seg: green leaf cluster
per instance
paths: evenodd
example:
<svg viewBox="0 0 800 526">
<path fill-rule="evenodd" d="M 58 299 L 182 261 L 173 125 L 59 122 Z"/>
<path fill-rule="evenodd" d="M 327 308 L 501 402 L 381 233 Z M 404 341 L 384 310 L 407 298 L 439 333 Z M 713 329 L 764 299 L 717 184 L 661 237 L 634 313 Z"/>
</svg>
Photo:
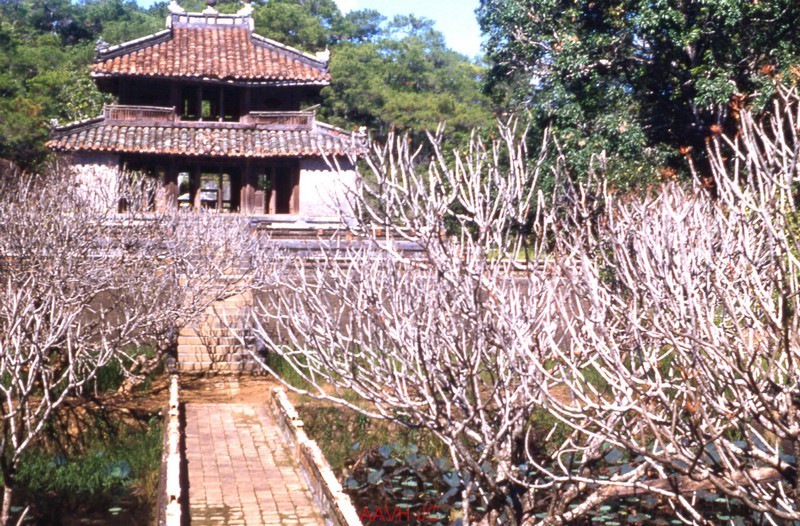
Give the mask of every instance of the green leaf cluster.
<svg viewBox="0 0 800 526">
<path fill-rule="evenodd" d="M 682 2 L 664 0 L 482 0 L 478 13 L 482 29 L 488 37 L 487 52 L 492 63 L 487 88 L 499 101 L 528 110 L 539 127 L 552 126 L 573 168 L 585 172 L 590 161 L 589 152 L 606 151 L 612 178 L 641 180 L 681 170 L 684 154 L 691 153 L 702 159 L 706 139 L 718 132 L 735 130 L 741 107 L 759 108 L 769 100 L 776 80 L 795 82 L 800 36 L 800 4 L 792 0 L 694 0 Z"/>
<path fill-rule="evenodd" d="M 411 16 L 397 16 L 393 20 L 381 22 L 373 36 L 364 40 L 344 41 L 334 47 L 331 65 L 333 84 L 324 90 L 325 114 L 332 122 L 343 126 L 354 123 L 365 125 L 383 138 L 391 129 L 413 133 L 436 129 L 440 122 L 446 122 L 453 141 L 457 144 L 465 142 L 473 128 L 488 129 L 495 123 L 490 101 L 481 91 L 482 66 L 447 48 L 442 34 L 435 29 L 432 21 Z"/>
<path fill-rule="evenodd" d="M 89 76 L 88 67 L 95 55 L 95 41 L 101 37 L 110 41 L 125 40 L 163 28 L 163 18 L 157 10 L 143 11 L 132 0 L 84 0 L 76 4 L 67 0 L 20 1 L 0 2 L 0 158 L 11 160 L 26 168 L 35 168 L 48 155 L 44 145 L 53 121 L 68 122 L 97 115 L 108 98 L 98 91 Z"/>
<path fill-rule="evenodd" d="M 100 417 L 95 429 L 87 431 L 87 444 L 81 448 L 64 451 L 51 451 L 44 447 L 39 447 L 27 453 L 22 460 L 18 476 L 17 487 L 27 501 L 36 503 L 33 507 L 33 512 L 42 523 L 51 523 L 69 510 L 103 510 L 124 500 L 130 500 L 131 494 L 136 493 L 138 497 L 152 505 L 155 495 L 149 493 L 155 489 L 152 485 L 160 466 L 163 437 L 163 423 L 158 419 L 152 419 L 145 428 L 119 422 L 108 430 Z"/>
</svg>

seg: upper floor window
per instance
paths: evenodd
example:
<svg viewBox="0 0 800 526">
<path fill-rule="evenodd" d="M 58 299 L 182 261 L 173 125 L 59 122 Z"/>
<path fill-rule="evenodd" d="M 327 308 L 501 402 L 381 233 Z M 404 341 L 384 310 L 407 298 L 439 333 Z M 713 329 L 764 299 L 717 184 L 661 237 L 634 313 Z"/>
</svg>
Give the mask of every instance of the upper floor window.
<svg viewBox="0 0 800 526">
<path fill-rule="evenodd" d="M 190 120 L 235 122 L 239 120 L 240 113 L 239 91 L 232 87 L 212 86 L 189 85 L 183 87 L 181 91 L 181 103 L 180 110 L 182 120 Z"/>
</svg>

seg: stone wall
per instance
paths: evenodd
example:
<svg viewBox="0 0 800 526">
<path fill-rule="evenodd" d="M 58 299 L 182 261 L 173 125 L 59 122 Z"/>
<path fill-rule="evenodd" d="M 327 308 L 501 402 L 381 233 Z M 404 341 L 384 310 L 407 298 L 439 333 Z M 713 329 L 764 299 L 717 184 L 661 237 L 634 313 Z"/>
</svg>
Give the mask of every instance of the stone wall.
<svg viewBox="0 0 800 526">
<path fill-rule="evenodd" d="M 180 526 L 185 523 L 182 519 L 182 500 L 186 494 L 186 488 L 182 487 L 182 474 L 181 413 L 179 387 L 179 377 L 173 374 L 170 378 L 169 403 L 165 416 L 164 447 L 161 464 L 156 525 L 161 526 Z"/>
<path fill-rule="evenodd" d="M 303 216 L 322 217 L 338 217 L 342 215 L 348 216 L 352 215 L 349 195 L 355 188 L 357 174 L 353 164 L 345 160 L 331 160 L 330 164 L 323 159 L 305 159 L 300 162 L 300 181 L 299 214 Z"/>
<path fill-rule="evenodd" d="M 83 196 L 90 205 L 98 211 L 116 210 L 119 199 L 118 183 L 120 174 L 119 165 L 119 157 L 114 154 L 93 153 L 95 154 L 75 154 L 68 159 L 72 169 L 76 176 L 78 188 Z"/>
<path fill-rule="evenodd" d="M 285 441 L 292 449 L 303 473 L 306 478 L 315 502 L 319 507 L 327 526 L 361 526 L 362 523 L 349 497 L 343 489 L 317 444 L 307 436 L 301 419 L 281 387 L 275 387 L 270 391 L 269 406 Z"/>
</svg>

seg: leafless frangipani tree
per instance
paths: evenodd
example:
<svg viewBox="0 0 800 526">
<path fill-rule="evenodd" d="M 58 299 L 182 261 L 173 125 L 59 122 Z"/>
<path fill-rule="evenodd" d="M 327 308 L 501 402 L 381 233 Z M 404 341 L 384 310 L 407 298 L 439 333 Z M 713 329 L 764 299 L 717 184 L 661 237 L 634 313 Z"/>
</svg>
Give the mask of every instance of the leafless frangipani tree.
<svg viewBox="0 0 800 526">
<path fill-rule="evenodd" d="M 530 160 L 514 127 L 500 127 L 500 140 L 486 147 L 476 139 L 468 151 L 449 156 L 432 136 L 432 158 L 421 164 L 404 140 L 394 139 L 374 152 L 354 206 L 359 222 L 355 229 L 370 240 L 370 247 L 272 276 L 278 281 L 260 295 L 252 316 L 255 334 L 313 387 L 306 391 L 372 416 L 428 429 L 446 445 L 464 483 L 464 517 L 474 523 L 563 524 L 582 516 L 611 499 L 644 494 L 657 494 L 683 521 L 704 524 L 700 492 L 716 492 L 759 514 L 766 524 L 800 519 L 800 483 L 797 476 L 800 390 L 797 373 L 800 270 L 798 239 L 800 108 L 796 91 L 780 88 L 773 111 L 759 117 L 742 111 L 739 134 L 710 139 L 709 152 L 717 187 L 715 199 L 700 185 L 671 183 L 623 196 L 606 189 L 600 176 L 579 187 L 569 184 L 547 140 L 538 159 Z M 546 164 L 557 181 L 555 194 L 546 200 L 536 186 Z M 398 249 L 404 242 L 418 246 L 418 252 Z"/>
<path fill-rule="evenodd" d="M 238 272 L 239 257 L 250 236 L 235 222 L 209 216 L 189 216 L 125 213 L 99 209 L 87 194 L 79 189 L 72 175 L 58 169 L 37 178 L 14 173 L 2 175 L 0 197 L 0 417 L 3 423 L 0 438 L 0 465 L 5 485 L 0 523 L 8 523 L 20 457 L 41 435 L 48 420 L 67 400 L 90 387 L 99 370 L 115 359 L 135 377 L 147 363 L 142 358 L 142 346 L 149 346 L 161 354 L 175 338 L 177 328 L 190 320 L 229 285 L 220 286 L 218 277 Z"/>
<path fill-rule="evenodd" d="M 559 324 L 567 328 L 567 338 L 548 346 L 536 365 L 546 380 L 534 392 L 545 397 L 545 406 L 574 432 L 557 453 L 581 458 L 587 464 L 575 474 L 545 470 L 553 484 L 565 486 L 579 500 L 565 499 L 550 523 L 562 522 L 611 497 L 650 491 L 664 496 L 686 522 L 703 523 L 696 492 L 707 489 L 739 501 L 745 507 L 762 513 L 763 520 L 777 524 L 800 519 L 800 489 L 795 471 L 800 427 L 798 416 L 798 287 L 797 202 L 798 194 L 798 100 L 796 91 L 780 88 L 773 112 L 756 119 L 749 111 L 741 114 L 741 131 L 733 138 L 718 136 L 708 145 L 719 199 L 712 200 L 700 189 L 667 184 L 644 195 L 620 199 L 607 192 L 601 196 L 605 210 L 600 224 L 585 223 L 558 237 L 561 274 L 571 297 L 558 308 Z M 599 481 L 591 466 L 612 445 L 626 453 L 631 470 L 625 474 Z M 569 512 L 564 503 L 580 503 Z M 558 365 L 548 368 L 545 358 Z"/>
<path fill-rule="evenodd" d="M 556 298 L 547 273 L 553 268 L 544 246 L 544 235 L 533 243 L 527 234 L 531 223 L 541 226 L 545 219 L 537 215 L 539 163 L 529 167 L 528 154 L 516 129 L 502 128 L 502 140 L 487 147 L 476 139 L 463 155 L 447 155 L 435 137 L 431 138 L 433 157 L 423 171 L 408 142 L 399 136 L 375 150 L 369 159 L 371 182 L 364 178 L 361 197 L 352 204 L 361 222 L 354 228 L 369 239 L 368 246 L 339 258 L 331 255 L 323 262 L 276 275 L 280 282 L 262 293 L 253 318 L 256 336 L 272 351 L 281 354 L 314 388 L 310 394 L 331 399 L 369 415 L 429 429 L 448 447 L 455 467 L 465 475 L 465 503 L 478 496 L 478 504 L 502 512 L 511 506 L 521 506 L 519 485 L 514 478 L 514 467 L 525 462 L 524 433 L 533 412 L 538 406 L 526 386 L 539 384 L 541 374 L 528 364 L 538 333 L 547 330 L 546 311 Z M 353 392 L 364 402 L 351 403 Z"/>
</svg>

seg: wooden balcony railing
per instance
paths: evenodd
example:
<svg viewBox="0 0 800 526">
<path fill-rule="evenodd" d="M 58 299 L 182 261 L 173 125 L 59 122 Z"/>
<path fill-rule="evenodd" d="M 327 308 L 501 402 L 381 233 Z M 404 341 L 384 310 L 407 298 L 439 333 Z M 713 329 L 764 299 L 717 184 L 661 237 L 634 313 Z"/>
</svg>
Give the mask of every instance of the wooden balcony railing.
<svg viewBox="0 0 800 526">
<path fill-rule="evenodd" d="M 286 129 L 309 128 L 313 126 L 315 118 L 315 111 L 293 111 L 285 112 L 263 111 L 255 111 L 248 114 L 247 119 L 250 123 L 258 125 L 266 125 L 271 128 L 280 129 Z"/>
<path fill-rule="evenodd" d="M 104 110 L 105 120 L 124 121 L 159 121 L 174 122 L 176 118 L 175 108 L 169 107 L 141 106 L 124 105 L 106 105 Z"/>
<path fill-rule="evenodd" d="M 214 120 L 184 120 L 177 115 L 175 108 L 171 107 L 142 106 L 130 105 L 106 105 L 104 109 L 104 118 L 109 121 L 122 121 L 132 123 L 152 124 L 157 123 L 169 124 L 182 127 L 199 127 L 231 125 L 236 126 L 261 126 L 271 129 L 308 129 L 314 126 L 315 118 L 315 111 L 254 111 L 242 116 L 238 122 L 225 122 Z"/>
</svg>

